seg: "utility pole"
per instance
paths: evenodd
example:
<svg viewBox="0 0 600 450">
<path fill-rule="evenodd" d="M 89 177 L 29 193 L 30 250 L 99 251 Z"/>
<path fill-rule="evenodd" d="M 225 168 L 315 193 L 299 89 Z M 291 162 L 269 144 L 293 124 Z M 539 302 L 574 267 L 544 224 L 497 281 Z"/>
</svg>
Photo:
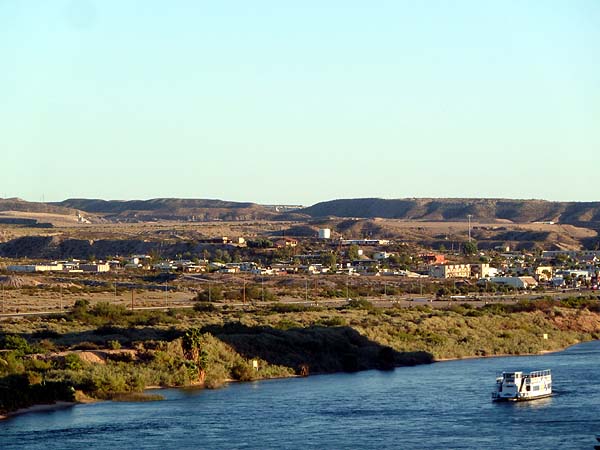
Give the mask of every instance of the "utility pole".
<svg viewBox="0 0 600 450">
<path fill-rule="evenodd" d="M 261 294 L 262 300 L 264 303 L 265 299 L 264 282 L 264 276 L 261 276 Z"/>
<path fill-rule="evenodd" d="M 308 299 L 308 278 L 306 278 L 305 281 L 305 300 L 307 303 Z"/>
<path fill-rule="evenodd" d="M 115 304 L 117 301 L 117 284 L 115 281 L 114 286 L 114 292 Z"/>
<path fill-rule="evenodd" d="M 243 300 L 242 298 L 243 303 L 246 303 L 246 282 L 244 279 L 243 286 Z"/>
<path fill-rule="evenodd" d="M 471 221 L 472 215 L 470 214 L 467 215 L 468 221 L 468 241 L 471 242 Z"/>
<path fill-rule="evenodd" d="M 348 272 L 348 275 L 346 281 L 346 298 L 349 299 L 349 282 L 350 272 Z"/>
<path fill-rule="evenodd" d="M 59 305 L 59 308 L 62 313 L 63 307 L 63 298 L 62 289 L 62 285 L 60 285 Z"/>
<path fill-rule="evenodd" d="M 2 286 L 2 313 L 5 313 L 5 291 L 3 283 Z"/>
<path fill-rule="evenodd" d="M 134 308 L 134 292 L 132 288 L 131 290 L 131 309 L 133 312 Z"/>
<path fill-rule="evenodd" d="M 165 285 L 165 307 L 168 307 L 168 283 L 166 280 Z"/>
</svg>

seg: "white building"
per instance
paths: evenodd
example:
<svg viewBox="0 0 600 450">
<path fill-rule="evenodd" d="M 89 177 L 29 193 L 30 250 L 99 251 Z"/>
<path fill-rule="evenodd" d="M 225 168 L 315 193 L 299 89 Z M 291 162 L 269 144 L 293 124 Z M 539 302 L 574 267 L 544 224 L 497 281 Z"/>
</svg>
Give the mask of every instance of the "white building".
<svg viewBox="0 0 600 450">
<path fill-rule="evenodd" d="M 376 260 L 384 260 L 389 258 L 394 255 L 393 254 L 388 252 L 383 251 L 381 252 L 377 252 L 373 253 L 373 259 Z"/>
<path fill-rule="evenodd" d="M 328 228 L 322 228 L 324 229 L 319 229 L 318 234 L 319 239 L 330 239 L 331 237 L 331 230 Z"/>
</svg>

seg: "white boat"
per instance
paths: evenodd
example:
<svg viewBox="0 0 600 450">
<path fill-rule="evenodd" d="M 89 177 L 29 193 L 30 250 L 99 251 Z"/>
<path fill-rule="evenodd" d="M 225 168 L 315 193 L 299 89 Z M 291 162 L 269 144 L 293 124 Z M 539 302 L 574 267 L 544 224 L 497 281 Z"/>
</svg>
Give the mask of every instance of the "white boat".
<svg viewBox="0 0 600 450">
<path fill-rule="evenodd" d="M 518 372 L 504 372 L 496 378 L 496 385 L 495 390 L 492 394 L 492 401 L 521 401 L 532 400 L 552 396 L 552 379 L 550 370 L 542 370 L 528 373 Z"/>
</svg>

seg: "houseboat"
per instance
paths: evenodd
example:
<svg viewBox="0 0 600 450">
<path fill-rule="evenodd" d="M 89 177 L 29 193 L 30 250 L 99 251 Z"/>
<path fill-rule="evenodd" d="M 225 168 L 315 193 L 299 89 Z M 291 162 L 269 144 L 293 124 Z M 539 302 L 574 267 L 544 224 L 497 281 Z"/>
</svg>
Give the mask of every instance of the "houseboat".
<svg viewBox="0 0 600 450">
<path fill-rule="evenodd" d="M 496 378 L 496 383 L 495 390 L 492 394 L 492 401 L 526 401 L 552 396 L 552 379 L 550 370 L 542 370 L 528 373 L 520 372 L 504 372 Z"/>
</svg>

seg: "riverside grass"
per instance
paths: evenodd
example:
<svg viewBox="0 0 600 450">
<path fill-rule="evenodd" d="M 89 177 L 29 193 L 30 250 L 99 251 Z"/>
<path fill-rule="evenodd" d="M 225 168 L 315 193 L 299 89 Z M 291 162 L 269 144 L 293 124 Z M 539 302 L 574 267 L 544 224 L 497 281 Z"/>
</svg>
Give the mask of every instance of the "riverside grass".
<svg viewBox="0 0 600 450">
<path fill-rule="evenodd" d="M 0 352 L 0 412 L 4 413 L 34 404 L 76 400 L 78 395 L 101 399 L 137 397 L 123 395 L 138 393 L 151 386 L 197 386 L 217 388 L 229 380 L 243 381 L 346 370 L 360 370 L 430 362 L 437 360 L 483 356 L 531 354 L 558 350 L 582 341 L 600 338 L 600 314 L 597 300 L 574 298 L 558 302 L 547 299 L 523 302 L 513 305 L 491 305 L 478 309 L 465 305 L 454 305 L 445 309 L 434 309 L 427 306 L 379 309 L 361 300 L 338 309 L 291 307 L 284 305 L 248 307 L 244 310 L 227 310 L 202 307 L 194 311 L 174 310 L 156 313 L 137 313 L 106 304 L 90 308 L 84 301 L 62 318 L 21 319 L 4 322 L 0 341 L 5 349 Z M 192 336 L 196 347 L 191 348 L 185 336 Z M 259 371 L 252 365 L 257 360 Z"/>
</svg>

